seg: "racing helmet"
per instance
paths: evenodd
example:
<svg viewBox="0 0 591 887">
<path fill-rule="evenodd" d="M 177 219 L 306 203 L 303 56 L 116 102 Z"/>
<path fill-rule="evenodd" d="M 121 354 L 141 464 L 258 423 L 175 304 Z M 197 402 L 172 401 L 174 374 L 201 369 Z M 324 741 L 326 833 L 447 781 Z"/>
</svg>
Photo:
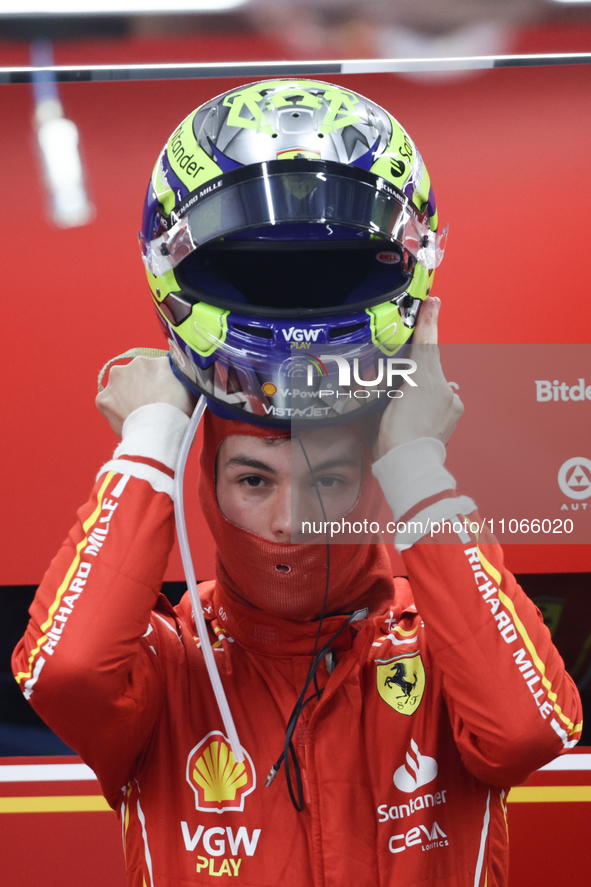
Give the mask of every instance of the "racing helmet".
<svg viewBox="0 0 591 887">
<path fill-rule="evenodd" d="M 172 370 L 195 394 L 204 394 L 216 414 L 271 425 L 343 422 L 389 402 L 413 366 L 404 356 L 421 304 L 430 291 L 434 269 L 442 260 L 447 229 L 439 231 L 435 200 L 424 161 L 407 132 L 386 110 L 352 90 L 319 81 L 286 79 L 261 81 L 227 91 L 194 110 L 172 134 L 158 158 L 147 191 L 139 240 L 154 304 L 169 342 Z"/>
</svg>

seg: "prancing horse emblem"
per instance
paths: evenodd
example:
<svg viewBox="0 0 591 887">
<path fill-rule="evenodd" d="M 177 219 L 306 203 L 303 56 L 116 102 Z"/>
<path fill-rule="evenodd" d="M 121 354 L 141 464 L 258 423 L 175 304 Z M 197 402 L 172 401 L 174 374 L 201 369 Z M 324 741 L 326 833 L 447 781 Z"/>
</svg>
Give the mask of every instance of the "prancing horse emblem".
<svg viewBox="0 0 591 887">
<path fill-rule="evenodd" d="M 397 712 L 406 715 L 412 715 L 418 708 L 422 699 L 425 687 L 425 669 L 419 652 L 409 656 L 398 657 L 386 661 L 382 660 L 376 660 L 377 674 L 377 686 L 379 694 L 386 703 Z"/>
<path fill-rule="evenodd" d="M 409 697 L 410 699 L 412 690 L 415 688 L 419 677 L 415 674 L 413 684 L 406 680 L 406 668 L 403 662 L 395 662 L 391 669 L 392 674 L 385 678 L 385 685 L 391 688 L 394 685 L 398 685 L 402 691 L 402 696 L 397 698 Z"/>
</svg>

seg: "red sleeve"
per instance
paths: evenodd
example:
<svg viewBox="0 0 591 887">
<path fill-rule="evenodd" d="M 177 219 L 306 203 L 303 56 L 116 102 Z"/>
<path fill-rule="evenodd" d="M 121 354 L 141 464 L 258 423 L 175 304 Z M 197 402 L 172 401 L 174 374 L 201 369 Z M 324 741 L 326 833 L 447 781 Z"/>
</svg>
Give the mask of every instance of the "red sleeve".
<svg viewBox="0 0 591 887">
<path fill-rule="evenodd" d="M 79 519 L 43 579 L 30 609 L 30 622 L 13 655 L 13 670 L 22 692 L 45 722 L 96 771 L 108 800 L 114 801 L 121 786 L 125 783 L 152 730 L 161 704 L 162 680 L 154 648 L 156 631 L 143 641 L 161 584 L 174 534 L 172 501 L 166 493 L 155 493 L 147 481 L 109 471 L 99 479 L 87 504 L 78 512 Z"/>
<path fill-rule="evenodd" d="M 486 782 L 503 786 L 521 783 L 533 771 L 576 744 L 581 735 L 582 710 L 579 696 L 538 610 L 503 565 L 502 550 L 498 544 L 470 539 L 464 528 L 456 543 L 440 544 L 418 543 L 403 553 L 418 611 L 424 621 L 433 667 L 439 669 L 456 740 L 466 766 L 474 775 Z M 477 521 L 479 515 L 473 514 L 469 519 Z"/>
</svg>

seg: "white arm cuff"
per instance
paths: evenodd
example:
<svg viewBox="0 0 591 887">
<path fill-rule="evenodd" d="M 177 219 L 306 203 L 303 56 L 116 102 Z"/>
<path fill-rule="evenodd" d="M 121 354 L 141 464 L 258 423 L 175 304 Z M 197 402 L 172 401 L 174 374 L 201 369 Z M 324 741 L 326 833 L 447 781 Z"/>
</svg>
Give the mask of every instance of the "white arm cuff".
<svg viewBox="0 0 591 887">
<path fill-rule="evenodd" d="M 127 417 L 123 425 L 123 439 L 114 452 L 114 459 L 120 459 L 126 456 L 138 456 L 155 460 L 174 470 L 183 437 L 190 420 L 189 416 L 173 405 L 165 403 L 155 403 L 139 407 Z"/>
<path fill-rule="evenodd" d="M 455 490 L 456 484 L 454 478 L 443 466 L 446 453 L 442 442 L 434 438 L 423 437 L 400 445 L 391 450 L 373 464 L 372 470 L 380 485 L 396 521 L 406 514 L 420 502 L 434 495 L 447 490 Z"/>
</svg>

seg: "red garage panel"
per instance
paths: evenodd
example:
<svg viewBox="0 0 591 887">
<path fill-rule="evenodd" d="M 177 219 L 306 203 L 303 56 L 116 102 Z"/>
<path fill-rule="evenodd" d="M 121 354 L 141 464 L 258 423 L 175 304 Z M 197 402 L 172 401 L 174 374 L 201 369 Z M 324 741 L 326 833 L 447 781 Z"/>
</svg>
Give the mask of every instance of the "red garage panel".
<svg viewBox="0 0 591 887">
<path fill-rule="evenodd" d="M 91 193 L 98 212 L 94 223 L 82 228 L 61 231 L 47 222 L 33 141 L 31 90 L 25 86 L 5 86 L 0 94 L 4 124 L 0 133 L 0 185 L 4 208 L 2 216 L 5 366 L 11 375 L 4 387 L 4 431 L 0 445 L 3 464 L 8 467 L 2 486 L 7 518 L 3 523 L 0 584 L 37 583 L 73 521 L 73 514 L 86 496 L 98 466 L 109 457 L 116 440 L 93 406 L 97 372 L 108 358 L 136 344 L 162 346 L 135 239 L 150 170 L 163 143 L 180 119 L 206 98 L 233 85 L 229 79 L 192 82 L 70 84 L 61 88 L 65 111 L 79 126 Z M 436 84 L 413 83 L 390 74 L 335 78 L 385 105 L 402 119 L 422 150 L 434 182 L 442 220 L 451 224 L 446 259 L 436 275 L 435 292 L 443 299 L 441 338 L 443 342 L 502 343 L 588 342 L 591 323 L 587 265 L 579 242 L 580 214 L 591 193 L 591 118 L 588 112 L 591 66 L 489 71 L 464 81 Z M 591 570 L 590 547 L 510 547 L 506 558 L 512 570 L 526 572 Z M 195 559 L 200 577 L 213 575 L 212 547 L 196 509 L 190 509 L 195 538 L 201 540 Z M 174 554 L 167 579 L 181 579 L 180 561 Z M 580 404 L 589 416 L 591 401 Z M 512 490 L 503 490 L 509 507 Z M 588 449 L 572 456 L 591 456 Z"/>
</svg>

